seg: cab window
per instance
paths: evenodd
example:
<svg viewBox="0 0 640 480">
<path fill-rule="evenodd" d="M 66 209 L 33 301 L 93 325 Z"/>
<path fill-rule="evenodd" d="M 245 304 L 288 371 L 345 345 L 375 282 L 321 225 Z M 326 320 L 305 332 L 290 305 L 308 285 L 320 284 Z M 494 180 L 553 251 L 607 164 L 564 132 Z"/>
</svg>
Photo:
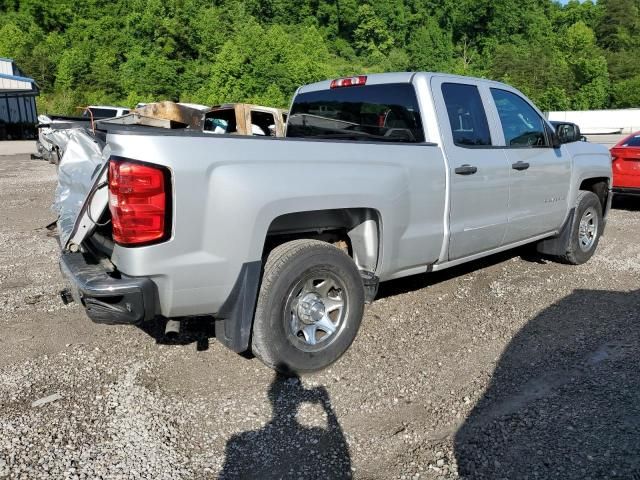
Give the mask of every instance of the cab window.
<svg viewBox="0 0 640 480">
<path fill-rule="evenodd" d="M 276 136 L 276 129 L 274 115 L 267 112 L 257 111 L 251 110 L 251 135 L 268 136 Z"/>
<path fill-rule="evenodd" d="M 451 83 L 443 83 L 442 92 L 446 106 L 452 133 L 454 144 L 460 146 L 491 146 L 490 132 L 486 115 L 477 86 L 472 85 Z"/>
<path fill-rule="evenodd" d="M 232 108 L 224 108 L 211 111 L 205 115 L 204 131 L 219 134 L 229 134 L 237 132 L 237 127 L 235 110 Z"/>
<path fill-rule="evenodd" d="M 301 93 L 296 96 L 290 112 L 287 128 L 287 137 L 311 137 L 336 140 L 377 141 L 408 143 L 419 143 L 425 140 L 417 99 L 413 85 L 409 84 L 379 84 L 337 88 Z"/>
<path fill-rule="evenodd" d="M 506 146 L 511 147 L 543 147 L 548 146 L 544 123 L 542 119 L 530 104 L 519 96 L 511 92 L 499 89 L 492 88 L 491 92 L 497 108 L 505 138 Z"/>
</svg>

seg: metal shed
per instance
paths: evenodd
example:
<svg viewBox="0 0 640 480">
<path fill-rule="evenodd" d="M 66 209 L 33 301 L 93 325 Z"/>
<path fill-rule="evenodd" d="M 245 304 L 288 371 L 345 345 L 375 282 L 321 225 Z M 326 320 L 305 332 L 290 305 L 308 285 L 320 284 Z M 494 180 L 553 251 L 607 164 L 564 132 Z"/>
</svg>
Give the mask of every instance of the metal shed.
<svg viewBox="0 0 640 480">
<path fill-rule="evenodd" d="M 37 114 L 35 98 L 39 93 L 39 88 L 34 80 L 23 75 L 12 59 L 0 58 L 0 140 L 11 140 L 34 139 L 38 136 L 35 126 L 37 122 Z"/>
</svg>

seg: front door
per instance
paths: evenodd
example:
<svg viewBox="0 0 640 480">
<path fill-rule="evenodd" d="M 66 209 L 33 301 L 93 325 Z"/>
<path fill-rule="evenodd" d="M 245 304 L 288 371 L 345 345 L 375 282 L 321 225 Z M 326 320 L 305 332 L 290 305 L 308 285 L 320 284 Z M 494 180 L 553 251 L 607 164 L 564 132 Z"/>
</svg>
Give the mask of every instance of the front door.
<svg viewBox="0 0 640 480">
<path fill-rule="evenodd" d="M 491 93 L 500 121 L 504 138 L 505 152 L 508 159 L 511 181 L 509 200 L 509 219 L 504 242 L 508 244 L 524 240 L 559 229 L 568 211 L 568 195 L 571 171 L 570 156 L 560 148 L 553 149 L 544 118 L 522 97 L 514 92 L 497 88 L 491 88 Z"/>
<path fill-rule="evenodd" d="M 495 123 L 488 120 L 484 105 L 488 100 L 489 90 L 474 83 L 453 83 L 435 77 L 432 86 L 439 118 L 448 118 L 448 125 L 441 123 L 441 133 L 450 171 L 449 248 L 449 260 L 453 260 L 498 247 L 502 245 L 508 218 L 508 208 L 510 167 L 503 150 L 493 148 L 496 132 Z M 494 125 L 493 132 L 489 125 Z"/>
</svg>

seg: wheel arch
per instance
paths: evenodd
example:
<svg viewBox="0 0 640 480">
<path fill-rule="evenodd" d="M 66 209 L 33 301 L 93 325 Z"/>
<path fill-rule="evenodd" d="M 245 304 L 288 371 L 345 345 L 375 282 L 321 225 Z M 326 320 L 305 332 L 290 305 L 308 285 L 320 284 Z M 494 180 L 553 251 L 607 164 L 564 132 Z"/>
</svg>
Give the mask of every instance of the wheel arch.
<svg viewBox="0 0 640 480">
<path fill-rule="evenodd" d="M 299 239 L 315 239 L 332 243 L 346 250 L 353 259 L 358 269 L 375 273 L 380 264 L 382 243 L 381 244 L 382 222 L 380 213 L 377 209 L 367 208 L 345 208 L 336 209 L 300 211 L 283 214 L 273 219 L 269 225 L 264 242 L 261 259 L 243 264 L 239 275 L 229 296 L 216 316 L 215 328 L 217 338 L 230 349 L 236 352 L 246 351 L 249 345 L 258 294 L 262 280 L 262 274 L 264 263 L 272 250 L 281 244 Z M 377 288 L 377 277 L 373 276 L 374 280 L 371 297 L 375 296 Z"/>
<path fill-rule="evenodd" d="M 359 269 L 375 273 L 380 264 L 382 241 L 382 223 L 380 211 L 372 208 L 344 208 L 293 212 L 278 216 L 269 225 L 264 243 L 263 258 L 267 256 L 272 249 L 285 242 L 302 238 L 323 240 L 337 245 L 346 250 L 353 259 Z"/>
<path fill-rule="evenodd" d="M 602 208 L 603 216 L 606 212 L 607 202 L 610 194 L 610 179 L 607 177 L 591 177 L 582 180 L 579 187 L 579 190 L 588 191 L 592 192 L 598 196 Z"/>
</svg>

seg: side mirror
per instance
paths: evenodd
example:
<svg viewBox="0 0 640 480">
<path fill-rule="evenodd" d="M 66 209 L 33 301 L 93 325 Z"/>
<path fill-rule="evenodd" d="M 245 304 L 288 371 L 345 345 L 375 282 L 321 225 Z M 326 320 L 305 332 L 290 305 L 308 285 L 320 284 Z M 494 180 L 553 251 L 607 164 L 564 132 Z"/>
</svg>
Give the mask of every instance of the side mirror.
<svg viewBox="0 0 640 480">
<path fill-rule="evenodd" d="M 565 123 L 559 123 L 555 124 L 556 133 L 559 138 L 561 144 L 574 142 L 582 140 L 582 136 L 579 127 L 573 123 L 567 122 Z"/>
<path fill-rule="evenodd" d="M 551 145 L 554 149 L 560 148 L 560 147 L 562 143 L 557 133 L 552 128 L 548 127 L 547 130 L 548 135 Z"/>
</svg>

